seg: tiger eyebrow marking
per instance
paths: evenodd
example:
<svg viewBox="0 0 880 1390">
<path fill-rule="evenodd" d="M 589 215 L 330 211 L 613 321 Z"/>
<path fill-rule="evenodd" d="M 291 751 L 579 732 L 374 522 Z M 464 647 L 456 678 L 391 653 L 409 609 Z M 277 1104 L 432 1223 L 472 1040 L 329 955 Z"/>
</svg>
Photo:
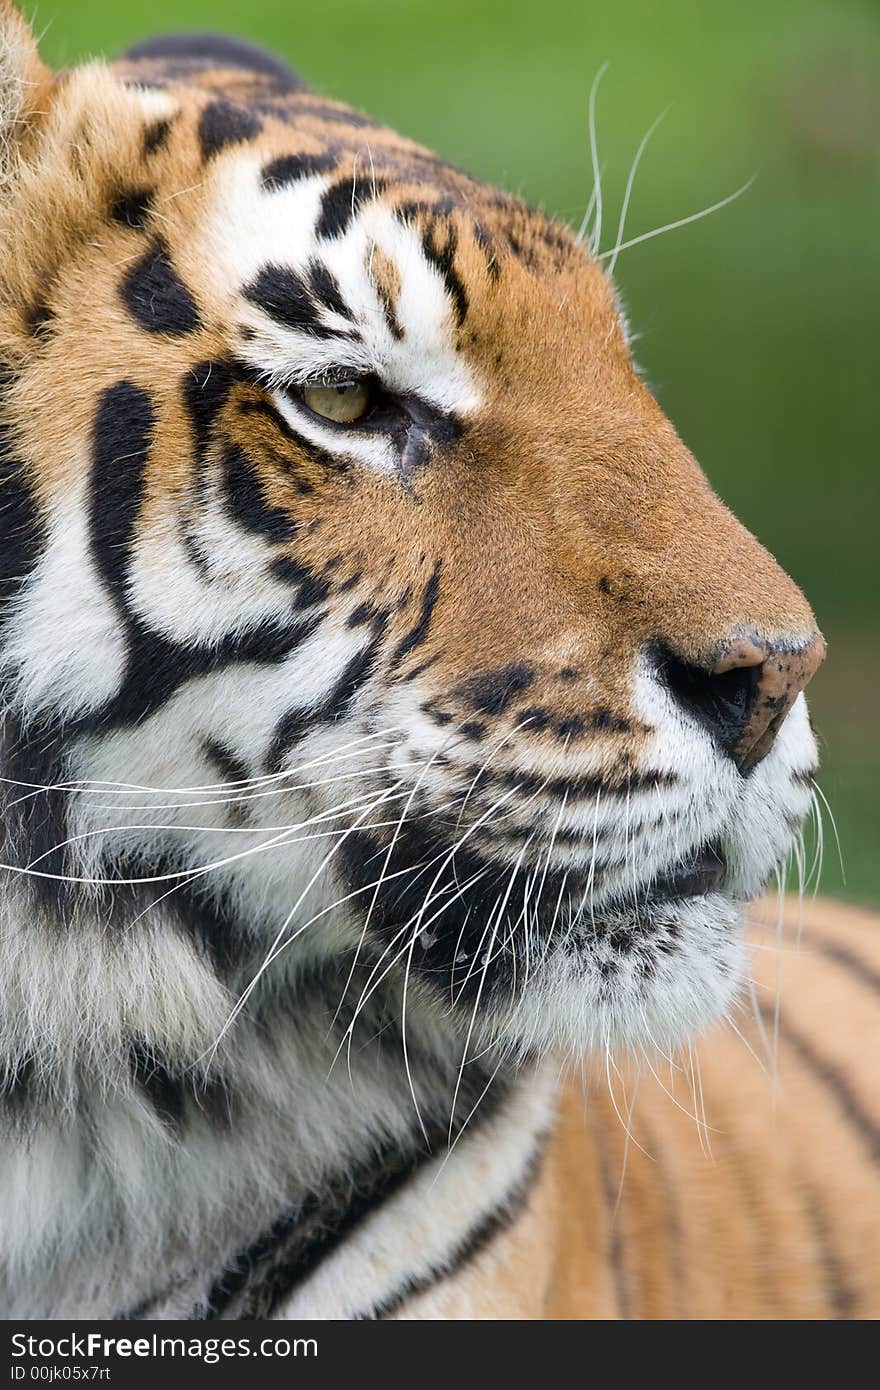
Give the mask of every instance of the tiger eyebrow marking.
<svg viewBox="0 0 880 1390">
<path fill-rule="evenodd" d="M 329 172 L 337 167 L 337 159 L 332 153 L 297 153 L 277 157 L 264 166 L 261 173 L 261 186 L 265 192 L 275 192 L 285 188 L 302 179 Z"/>
<path fill-rule="evenodd" d="M 316 232 L 318 239 L 330 240 L 339 238 L 346 232 L 353 218 L 365 204 L 372 201 L 387 188 L 388 184 L 385 178 L 359 179 L 354 174 L 333 184 L 323 194 Z"/>
<path fill-rule="evenodd" d="M 312 262 L 305 275 L 300 275 L 290 267 L 276 263 L 265 264 L 242 292 L 247 299 L 276 322 L 287 328 L 319 338 L 347 337 L 356 339 L 361 336 L 355 328 L 342 330 L 325 325 L 318 310 L 322 307 L 350 319 L 350 313 L 342 298 L 335 277 L 317 262 Z"/>
</svg>

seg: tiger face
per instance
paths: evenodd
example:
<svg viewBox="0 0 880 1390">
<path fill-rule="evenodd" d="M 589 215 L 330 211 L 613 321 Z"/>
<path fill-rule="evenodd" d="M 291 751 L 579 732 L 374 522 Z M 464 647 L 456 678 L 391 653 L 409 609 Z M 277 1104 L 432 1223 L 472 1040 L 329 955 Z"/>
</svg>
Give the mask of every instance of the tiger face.
<svg viewBox="0 0 880 1390">
<path fill-rule="evenodd" d="M 817 756 L 802 692 L 825 650 L 801 592 L 719 500 L 635 369 L 615 290 L 597 259 L 562 226 L 345 107 L 318 99 L 278 62 L 234 44 L 157 41 L 121 61 L 49 77 L 15 15 L 3 7 L 8 44 L 0 306 L 2 380 L 2 667 L 7 775 L 33 789 L 7 802 L 5 855 L 44 914 L 77 917 L 89 903 L 136 923 L 131 887 L 151 881 L 199 900 L 200 937 L 190 943 L 217 971 L 290 989 L 306 962 L 336 965 L 341 992 L 360 961 L 369 993 L 391 978 L 442 1026 L 516 1049 L 670 1043 L 724 1010 L 742 972 L 738 917 L 788 853 L 808 805 Z"/>
</svg>

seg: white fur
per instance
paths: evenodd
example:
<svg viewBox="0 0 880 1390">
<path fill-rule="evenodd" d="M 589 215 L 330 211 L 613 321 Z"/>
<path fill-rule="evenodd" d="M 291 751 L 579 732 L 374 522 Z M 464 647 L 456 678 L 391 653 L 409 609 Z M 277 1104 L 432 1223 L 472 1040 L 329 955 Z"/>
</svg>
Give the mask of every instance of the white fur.
<svg viewBox="0 0 880 1390">
<path fill-rule="evenodd" d="M 122 673 L 125 651 L 117 612 L 94 568 L 90 551 L 84 486 L 60 503 L 52 521 L 47 546 L 31 579 L 21 596 L 0 663 L 14 683 L 17 707 L 31 717 L 49 713 L 65 717 L 99 707 L 116 691 Z"/>
</svg>

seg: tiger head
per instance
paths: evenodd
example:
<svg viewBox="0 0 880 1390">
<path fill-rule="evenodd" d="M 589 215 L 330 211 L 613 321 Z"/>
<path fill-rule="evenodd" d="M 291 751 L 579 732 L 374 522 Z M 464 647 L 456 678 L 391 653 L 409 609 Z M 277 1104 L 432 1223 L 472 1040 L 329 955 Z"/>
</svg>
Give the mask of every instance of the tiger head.
<svg viewBox="0 0 880 1390">
<path fill-rule="evenodd" d="M 520 1049 L 669 1043 L 725 1010 L 741 974 L 740 912 L 790 852 L 809 805 L 817 754 L 802 693 L 825 648 L 802 593 L 719 500 L 636 370 L 615 288 L 597 255 L 556 222 L 344 106 L 317 98 L 274 58 L 218 39 L 155 41 L 121 60 L 50 75 L 8 0 L 2 0 L 2 160 L 0 564 L 7 893 L 28 893 L 33 931 L 51 920 L 121 922 L 126 942 L 145 929 L 144 884 L 190 929 L 175 937 L 205 968 L 292 989 L 306 962 L 336 971 L 341 991 L 359 961 L 371 990 L 390 979 L 442 1025 Z"/>
</svg>

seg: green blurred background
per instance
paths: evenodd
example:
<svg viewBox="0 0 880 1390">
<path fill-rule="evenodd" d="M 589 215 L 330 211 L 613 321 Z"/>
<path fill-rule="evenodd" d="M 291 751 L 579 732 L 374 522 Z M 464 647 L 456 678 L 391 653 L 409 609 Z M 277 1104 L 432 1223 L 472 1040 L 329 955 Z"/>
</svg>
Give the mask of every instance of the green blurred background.
<svg viewBox="0 0 880 1390">
<path fill-rule="evenodd" d="M 637 353 L 662 403 L 723 497 L 806 589 L 829 641 L 830 657 L 811 688 L 814 717 L 824 745 L 822 786 L 838 823 L 845 879 L 829 831 L 822 889 L 865 901 L 880 902 L 878 686 L 878 410 L 876 331 L 880 297 L 880 11 L 875 0 L 619 0 L 615 3 L 505 0 L 161 0 L 125 6 L 115 0 L 42 0 L 36 17 L 46 57 L 58 66 L 98 52 L 112 54 L 139 37 L 166 29 L 211 28 L 234 32 L 277 49 L 323 92 L 362 107 L 461 164 L 578 225 L 591 187 L 586 117 L 588 89 L 600 64 L 609 61 L 599 98 L 599 133 L 607 209 L 603 245 L 610 245 L 634 148 L 659 111 L 672 104 L 641 165 L 627 227 L 629 236 L 697 211 L 757 175 L 746 195 L 714 216 L 623 252 L 616 273 L 639 338 Z"/>
</svg>

